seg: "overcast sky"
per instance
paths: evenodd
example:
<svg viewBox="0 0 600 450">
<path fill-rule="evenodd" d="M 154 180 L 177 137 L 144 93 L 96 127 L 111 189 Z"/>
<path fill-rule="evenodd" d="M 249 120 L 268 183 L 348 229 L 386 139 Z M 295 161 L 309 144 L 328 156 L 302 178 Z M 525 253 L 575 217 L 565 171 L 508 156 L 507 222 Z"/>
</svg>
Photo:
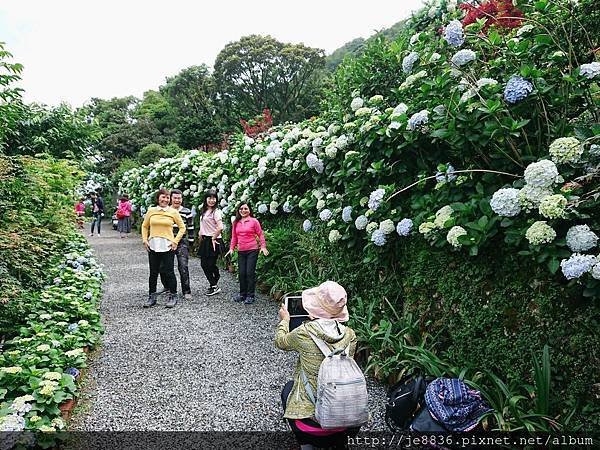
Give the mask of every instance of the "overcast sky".
<svg viewBox="0 0 600 450">
<path fill-rule="evenodd" d="M 65 101 L 77 107 L 92 97 L 108 98 L 134 95 L 141 97 L 144 91 L 158 88 L 167 76 L 172 76 L 183 68 L 204 63 L 211 67 L 219 51 L 228 43 L 250 34 L 268 34 L 283 42 L 301 43 L 326 50 L 327 54 L 356 37 L 366 37 L 403 19 L 423 4 L 423 0 L 305 0 L 293 2 L 278 0 L 220 0 L 204 2 L 191 0 L 158 1 L 154 0 L 0 0 L 0 39 L 14 56 L 14 61 L 22 63 L 25 67 L 20 85 L 25 89 L 24 100 L 53 104 Z"/>
</svg>

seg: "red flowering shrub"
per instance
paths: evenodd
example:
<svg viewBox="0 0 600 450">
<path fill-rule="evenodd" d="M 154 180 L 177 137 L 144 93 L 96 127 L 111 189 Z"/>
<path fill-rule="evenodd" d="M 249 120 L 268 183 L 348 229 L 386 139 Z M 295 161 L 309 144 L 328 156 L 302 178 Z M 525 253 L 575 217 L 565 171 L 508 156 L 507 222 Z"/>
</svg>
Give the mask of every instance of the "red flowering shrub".
<svg viewBox="0 0 600 450">
<path fill-rule="evenodd" d="M 466 11 L 466 14 L 462 21 L 463 26 L 471 24 L 482 18 L 487 19 L 483 29 L 485 31 L 492 25 L 504 28 L 515 28 L 521 25 L 523 14 L 518 8 L 513 5 L 511 0 L 492 0 L 479 4 L 474 4 L 464 3 L 460 4 L 460 8 Z"/>
<path fill-rule="evenodd" d="M 254 137 L 259 134 L 264 132 L 271 128 L 273 124 L 272 116 L 270 111 L 268 108 L 264 108 L 262 116 L 258 116 L 254 119 L 249 121 L 242 119 L 240 121 L 246 135 L 250 137 Z"/>
</svg>

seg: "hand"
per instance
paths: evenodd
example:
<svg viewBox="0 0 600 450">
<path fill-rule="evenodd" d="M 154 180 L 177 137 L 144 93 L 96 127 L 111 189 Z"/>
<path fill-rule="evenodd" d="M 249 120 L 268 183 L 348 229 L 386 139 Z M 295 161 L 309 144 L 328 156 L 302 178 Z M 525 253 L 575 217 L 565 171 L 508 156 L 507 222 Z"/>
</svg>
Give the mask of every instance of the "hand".
<svg viewBox="0 0 600 450">
<path fill-rule="evenodd" d="M 268 256 L 269 254 L 268 250 L 265 248 L 263 248 L 262 247 L 261 252 L 264 256 Z"/>
<path fill-rule="evenodd" d="M 289 313 L 285 307 L 286 306 L 282 303 L 278 313 L 279 315 L 280 320 L 288 320 L 289 322 L 290 317 Z"/>
<path fill-rule="evenodd" d="M 179 245 L 175 242 L 171 242 L 171 250 L 176 251 L 178 246 Z"/>
<path fill-rule="evenodd" d="M 144 246 L 146 250 L 146 251 L 150 251 L 150 250 L 149 246 L 148 241 L 143 241 Z"/>
<path fill-rule="evenodd" d="M 224 257 L 228 257 L 229 256 L 233 253 L 232 250 L 229 250 L 224 256 Z"/>
<path fill-rule="evenodd" d="M 217 252 L 216 251 L 216 241 L 213 237 L 212 241 L 213 251 Z"/>
</svg>

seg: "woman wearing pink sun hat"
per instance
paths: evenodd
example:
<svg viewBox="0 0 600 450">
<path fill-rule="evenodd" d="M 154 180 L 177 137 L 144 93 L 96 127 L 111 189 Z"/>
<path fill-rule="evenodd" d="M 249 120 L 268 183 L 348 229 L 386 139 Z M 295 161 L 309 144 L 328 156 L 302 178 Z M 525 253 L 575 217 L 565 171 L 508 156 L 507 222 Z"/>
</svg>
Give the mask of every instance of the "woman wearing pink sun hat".
<svg viewBox="0 0 600 450">
<path fill-rule="evenodd" d="M 284 409 L 284 415 L 303 450 L 311 445 L 321 448 L 345 448 L 349 436 L 355 436 L 361 428 L 344 428 L 324 429 L 314 420 L 315 408 L 305 387 L 301 373 L 304 373 L 313 392 L 317 392 L 317 378 L 320 366 L 325 357 L 311 336 L 315 336 L 326 343 L 331 350 L 348 349 L 348 355 L 352 358 L 356 350 L 357 340 L 355 331 L 341 323 L 349 321 L 346 290 L 335 281 L 325 281 L 320 286 L 302 291 L 302 305 L 311 319 L 290 332 L 289 327 L 290 315 L 283 305 L 279 311 L 280 322 L 276 331 L 275 346 L 282 350 L 299 352 L 299 358 L 295 368 L 293 379 L 286 384 L 281 395 Z"/>
</svg>

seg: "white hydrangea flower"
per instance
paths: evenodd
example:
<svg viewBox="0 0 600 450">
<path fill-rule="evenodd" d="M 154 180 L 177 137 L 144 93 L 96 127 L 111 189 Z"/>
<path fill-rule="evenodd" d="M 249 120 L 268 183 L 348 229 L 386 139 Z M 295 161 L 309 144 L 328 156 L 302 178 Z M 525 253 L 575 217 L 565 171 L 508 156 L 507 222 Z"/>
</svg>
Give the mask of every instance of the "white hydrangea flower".
<svg viewBox="0 0 600 450">
<path fill-rule="evenodd" d="M 312 227 L 312 223 L 309 219 L 305 219 L 303 223 L 303 229 L 306 233 L 307 232 L 311 231 Z"/>
<path fill-rule="evenodd" d="M 480 89 L 485 86 L 494 86 L 498 84 L 497 80 L 490 78 L 481 78 L 476 81 L 477 88 L 479 88 Z"/>
<path fill-rule="evenodd" d="M 369 234 L 373 233 L 373 232 L 379 228 L 379 224 L 376 222 L 371 222 L 367 224 L 366 228 L 366 232 Z"/>
<path fill-rule="evenodd" d="M 598 236 L 590 229 L 588 225 L 576 225 L 569 228 L 566 235 L 566 243 L 570 250 L 574 252 L 581 252 L 589 250 L 597 245 L 598 240 Z"/>
<path fill-rule="evenodd" d="M 351 104 L 351 108 L 353 111 L 357 111 L 358 109 L 362 108 L 364 104 L 364 100 L 363 99 L 359 97 L 355 97 L 352 101 Z"/>
<path fill-rule="evenodd" d="M 331 143 L 325 147 L 325 154 L 330 158 L 335 158 L 338 150 L 335 144 Z"/>
<path fill-rule="evenodd" d="M 379 229 L 385 233 L 386 235 L 390 234 L 394 232 L 396 228 L 393 221 L 390 219 L 386 219 L 381 222 L 379 226 Z"/>
<path fill-rule="evenodd" d="M 593 278 L 597 280 L 600 280 L 600 263 L 598 263 L 594 265 L 590 271 Z"/>
<path fill-rule="evenodd" d="M 355 111 L 355 115 L 356 117 L 360 117 L 364 116 L 371 115 L 372 111 L 373 110 L 369 107 L 362 107 Z"/>
<path fill-rule="evenodd" d="M 436 227 L 435 223 L 431 222 L 425 222 L 420 224 L 418 229 L 419 233 L 424 235 L 426 236 L 436 229 Z"/>
<path fill-rule="evenodd" d="M 567 199 L 563 195 L 559 194 L 555 194 L 546 197 L 542 200 L 539 206 L 539 213 L 543 216 L 549 219 L 555 219 L 559 218 L 564 217 L 565 213 L 565 209 L 567 205 Z"/>
<path fill-rule="evenodd" d="M 552 190 L 548 188 L 531 186 L 532 185 L 526 185 L 519 191 L 519 198 L 521 206 L 528 211 L 533 209 L 537 209 L 543 198 L 553 194 Z"/>
<path fill-rule="evenodd" d="M 463 227 L 459 226 L 454 226 L 448 231 L 446 239 L 453 247 L 458 248 L 462 246 L 462 245 L 459 241 L 459 237 L 462 236 L 467 235 L 466 231 Z"/>
<path fill-rule="evenodd" d="M 549 151 L 552 161 L 563 164 L 570 163 L 575 163 L 579 162 L 584 150 L 577 138 L 573 137 L 563 137 L 555 140 L 550 144 Z"/>
<path fill-rule="evenodd" d="M 547 225 L 546 221 L 536 221 L 530 226 L 526 232 L 525 236 L 529 243 L 533 245 L 540 245 L 552 242 L 556 237 L 556 232 L 551 226 Z"/>
<path fill-rule="evenodd" d="M 434 224 L 437 228 L 444 228 L 445 223 L 452 217 L 454 211 L 450 205 L 446 205 L 438 210 L 435 217 Z"/>
<path fill-rule="evenodd" d="M 521 209 L 519 196 L 521 192 L 517 189 L 511 188 L 503 188 L 505 189 L 500 189 L 494 193 L 490 202 L 490 205 L 493 211 L 497 214 L 504 217 L 513 217 L 519 214 Z"/>
<path fill-rule="evenodd" d="M 404 114 L 408 111 L 408 106 L 404 103 L 399 103 L 394 109 L 391 115 L 391 117 L 398 116 L 400 116 Z"/>
<path fill-rule="evenodd" d="M 316 206 L 317 210 L 322 210 L 326 205 L 326 204 L 325 200 L 321 199 L 319 199 Z"/>
<path fill-rule="evenodd" d="M 540 160 L 540 161 L 529 164 L 525 170 L 524 175 L 526 183 L 531 186 L 538 187 L 547 188 L 553 185 L 559 175 L 555 163 L 549 160 Z"/>
<path fill-rule="evenodd" d="M 268 210 L 268 208 L 266 204 L 260 204 L 258 207 L 258 212 L 261 214 L 265 214 Z"/>
<path fill-rule="evenodd" d="M 328 235 L 329 242 L 334 243 L 340 240 L 341 236 L 340 232 L 338 230 L 334 229 L 329 232 L 329 237 Z"/>
<path fill-rule="evenodd" d="M 364 215 L 359 215 L 355 220 L 355 227 L 359 230 L 364 230 L 367 226 L 369 222 L 368 223 L 368 218 Z"/>
</svg>

